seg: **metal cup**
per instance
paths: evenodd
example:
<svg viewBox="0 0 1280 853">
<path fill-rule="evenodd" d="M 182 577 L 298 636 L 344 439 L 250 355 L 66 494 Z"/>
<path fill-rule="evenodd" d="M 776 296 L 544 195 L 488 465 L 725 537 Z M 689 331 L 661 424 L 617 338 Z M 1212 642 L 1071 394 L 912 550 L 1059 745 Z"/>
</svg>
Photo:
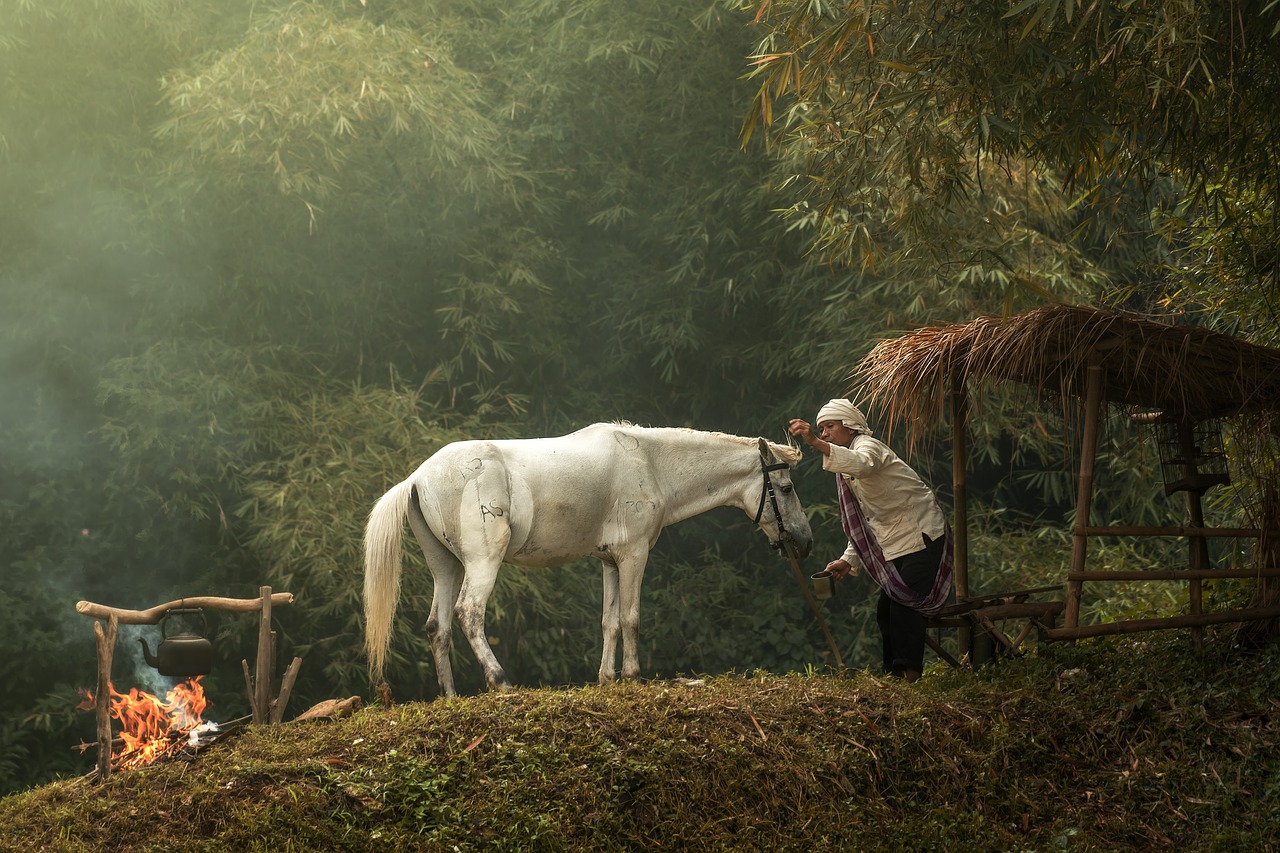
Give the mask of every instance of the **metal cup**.
<svg viewBox="0 0 1280 853">
<path fill-rule="evenodd" d="M 813 590 L 816 599 L 825 600 L 832 597 L 834 590 L 834 579 L 830 571 L 824 570 L 811 575 Z"/>
</svg>

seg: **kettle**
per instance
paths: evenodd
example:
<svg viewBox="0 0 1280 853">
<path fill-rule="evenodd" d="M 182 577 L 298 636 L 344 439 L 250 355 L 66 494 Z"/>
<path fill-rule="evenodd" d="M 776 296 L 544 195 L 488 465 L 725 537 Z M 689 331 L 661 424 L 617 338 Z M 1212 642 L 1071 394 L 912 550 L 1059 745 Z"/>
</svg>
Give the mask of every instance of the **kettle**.
<svg viewBox="0 0 1280 853">
<path fill-rule="evenodd" d="M 161 619 L 162 638 L 153 657 L 144 638 L 139 638 L 146 663 L 158 670 L 161 675 L 186 677 L 208 674 L 212 668 L 212 643 L 204 637 L 188 633 L 169 635 L 165 625 L 170 616 L 204 614 L 201 608 L 176 608 L 167 612 Z M 207 619 L 204 625 L 207 631 Z"/>
</svg>

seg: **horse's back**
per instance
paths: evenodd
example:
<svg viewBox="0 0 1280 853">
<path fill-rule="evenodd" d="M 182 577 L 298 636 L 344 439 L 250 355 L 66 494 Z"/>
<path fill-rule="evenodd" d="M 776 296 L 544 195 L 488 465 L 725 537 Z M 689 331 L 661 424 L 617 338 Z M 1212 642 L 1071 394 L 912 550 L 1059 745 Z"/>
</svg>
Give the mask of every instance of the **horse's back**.
<svg viewBox="0 0 1280 853">
<path fill-rule="evenodd" d="M 563 436 L 542 438 L 462 441 L 447 445 L 426 461 L 413 476 L 428 524 L 451 549 L 457 551 L 505 540 L 502 559 L 521 565 L 550 565 L 586 555 L 605 556 L 624 539 L 636 536 L 651 537 L 658 513 L 649 459 L 638 439 L 618 425 L 596 424 Z"/>
</svg>

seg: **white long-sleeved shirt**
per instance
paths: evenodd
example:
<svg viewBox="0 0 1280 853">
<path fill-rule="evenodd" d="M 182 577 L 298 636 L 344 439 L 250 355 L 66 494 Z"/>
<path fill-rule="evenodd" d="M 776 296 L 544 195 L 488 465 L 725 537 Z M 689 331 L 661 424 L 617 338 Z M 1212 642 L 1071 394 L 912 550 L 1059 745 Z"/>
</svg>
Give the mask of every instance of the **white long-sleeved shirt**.
<svg viewBox="0 0 1280 853">
<path fill-rule="evenodd" d="M 843 476 L 848 481 L 887 561 L 925 548 L 924 534 L 935 540 L 945 535 L 946 519 L 935 495 L 914 470 L 882 442 L 869 435 L 858 434 L 848 448 L 832 444 L 829 455 L 823 456 L 823 469 Z M 856 570 L 863 567 L 851 543 L 841 557 Z"/>
</svg>

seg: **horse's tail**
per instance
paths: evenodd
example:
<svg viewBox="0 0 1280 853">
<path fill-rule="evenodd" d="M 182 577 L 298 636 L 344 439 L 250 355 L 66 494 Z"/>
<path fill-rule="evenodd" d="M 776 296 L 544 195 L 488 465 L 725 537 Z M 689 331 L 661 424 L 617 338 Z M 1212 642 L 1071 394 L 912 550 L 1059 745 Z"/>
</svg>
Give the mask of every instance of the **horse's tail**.
<svg viewBox="0 0 1280 853">
<path fill-rule="evenodd" d="M 382 679 L 386 657 L 391 641 L 391 629 L 398 602 L 402 567 L 401 539 L 413 489 L 412 481 L 407 479 L 392 488 L 381 497 L 370 514 L 365 533 L 365 574 L 364 581 L 365 649 L 370 668 L 371 679 L 376 683 Z"/>
</svg>

